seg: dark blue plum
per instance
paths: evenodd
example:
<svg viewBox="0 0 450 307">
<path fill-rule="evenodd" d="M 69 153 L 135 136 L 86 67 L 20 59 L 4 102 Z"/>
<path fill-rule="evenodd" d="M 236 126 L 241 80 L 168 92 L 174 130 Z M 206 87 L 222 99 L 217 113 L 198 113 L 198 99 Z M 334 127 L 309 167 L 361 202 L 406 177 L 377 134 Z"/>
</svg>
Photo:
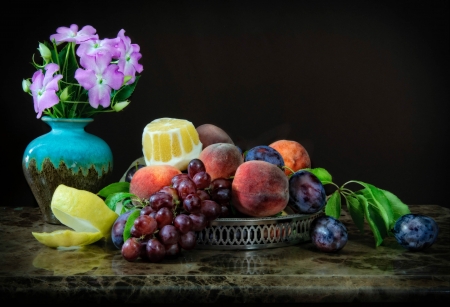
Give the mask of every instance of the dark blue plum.
<svg viewBox="0 0 450 307">
<path fill-rule="evenodd" d="M 279 168 L 283 168 L 285 164 L 284 160 L 279 152 L 273 148 L 268 146 L 262 145 L 254 147 L 252 149 L 248 150 L 244 158 L 244 162 L 254 160 L 259 160 L 268 162 L 277 165 Z"/>
<path fill-rule="evenodd" d="M 336 252 L 342 249 L 346 244 L 348 240 L 348 233 L 346 228 L 344 224 L 338 220 L 330 216 L 322 216 L 317 218 L 311 223 L 310 234 L 312 242 L 320 251 L 327 252 Z"/>
<path fill-rule="evenodd" d="M 121 249 L 124 243 L 123 236 L 123 234 L 126 222 L 131 213 L 131 211 L 127 211 L 119 216 L 114 223 L 111 229 L 111 239 L 113 243 L 116 248 Z"/>
<path fill-rule="evenodd" d="M 398 243 L 405 248 L 411 251 L 419 251 L 430 247 L 434 243 L 437 238 L 439 231 L 437 224 L 432 218 L 424 215 L 416 214 L 406 214 L 399 218 L 396 222 L 392 231 Z"/>
<path fill-rule="evenodd" d="M 322 182 L 313 174 L 304 170 L 300 170 L 292 175 L 289 180 L 289 204 L 295 210 L 305 214 L 310 214 L 315 213 L 323 209 L 326 203 L 326 194 Z"/>
<path fill-rule="evenodd" d="M 147 165 L 145 165 L 136 163 L 136 164 L 131 167 L 130 168 L 127 172 L 125 176 L 125 181 L 127 182 L 131 182 L 131 180 L 137 170 L 145 166 Z"/>
</svg>

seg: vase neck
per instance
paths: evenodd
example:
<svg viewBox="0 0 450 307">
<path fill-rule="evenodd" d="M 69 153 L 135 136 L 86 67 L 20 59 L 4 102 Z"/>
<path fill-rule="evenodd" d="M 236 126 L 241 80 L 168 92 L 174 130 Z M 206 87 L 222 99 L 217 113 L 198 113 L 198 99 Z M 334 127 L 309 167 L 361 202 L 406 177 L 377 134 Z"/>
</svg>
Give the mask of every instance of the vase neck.
<svg viewBox="0 0 450 307">
<path fill-rule="evenodd" d="M 41 119 L 53 129 L 51 130 L 66 129 L 79 129 L 84 130 L 84 127 L 88 124 L 92 122 L 94 120 L 91 118 L 53 118 L 46 116 L 45 116 Z"/>
</svg>

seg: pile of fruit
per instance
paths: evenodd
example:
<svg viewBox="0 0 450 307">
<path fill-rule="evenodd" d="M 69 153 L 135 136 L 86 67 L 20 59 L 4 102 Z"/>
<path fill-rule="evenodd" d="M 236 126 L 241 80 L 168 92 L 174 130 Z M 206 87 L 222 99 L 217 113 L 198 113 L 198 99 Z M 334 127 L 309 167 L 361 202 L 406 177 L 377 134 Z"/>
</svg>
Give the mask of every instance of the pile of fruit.
<svg viewBox="0 0 450 307">
<path fill-rule="evenodd" d="M 283 214 L 288 207 L 296 213 L 311 215 L 324 210 L 325 215 L 315 219 L 311 225 L 310 232 L 312 243 L 322 252 L 337 252 L 345 246 L 348 240 L 347 229 L 339 220 L 341 208 L 341 198 L 345 199 L 348 210 L 356 226 L 362 231 L 366 221 L 374 234 L 376 246 L 380 245 L 385 237 L 394 236 L 401 245 L 410 250 L 422 250 L 432 245 L 437 238 L 438 228 L 434 220 L 428 217 L 411 214 L 408 207 L 391 193 L 361 181 L 349 181 L 340 187 L 333 183 L 331 175 L 323 168 L 311 168 L 311 162 L 307 151 L 300 143 L 290 140 L 280 140 L 268 145 L 260 145 L 243 152 L 221 128 L 208 124 L 195 128 L 190 121 L 170 118 L 160 118 L 145 126 L 142 138 L 143 152 L 145 164 L 134 164 L 126 173 L 123 182 L 115 183 L 101 190 L 98 195 L 103 198 L 105 205 L 118 216 L 111 226 L 111 240 L 127 261 L 134 261 L 139 258 L 151 262 L 159 262 L 165 258 L 178 256 L 182 251 L 196 248 L 196 233 L 203 230 L 215 219 L 229 216 L 244 217 L 269 217 Z M 332 194 L 326 195 L 324 187 L 327 183 L 337 188 Z M 363 189 L 353 192 L 346 186 L 350 183 L 359 184 Z"/>
</svg>

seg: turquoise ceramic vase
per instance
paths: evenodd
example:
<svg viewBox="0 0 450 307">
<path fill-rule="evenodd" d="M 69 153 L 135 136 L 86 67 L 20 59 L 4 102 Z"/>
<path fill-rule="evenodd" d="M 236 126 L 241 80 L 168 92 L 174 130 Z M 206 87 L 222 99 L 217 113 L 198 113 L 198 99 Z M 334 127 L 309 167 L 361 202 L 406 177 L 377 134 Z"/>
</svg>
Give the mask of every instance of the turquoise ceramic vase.
<svg viewBox="0 0 450 307">
<path fill-rule="evenodd" d="M 51 127 L 51 131 L 33 140 L 27 147 L 24 153 L 22 164 L 23 172 L 43 215 L 44 222 L 55 224 L 60 224 L 53 214 L 50 205 L 53 194 L 58 185 L 63 184 L 71 187 L 96 193 L 106 185 L 108 178 L 112 175 L 113 159 L 111 150 L 107 143 L 100 138 L 85 131 L 85 126 L 94 120 L 92 118 L 70 119 L 61 118 L 57 119 L 44 116 L 42 120 Z"/>
</svg>

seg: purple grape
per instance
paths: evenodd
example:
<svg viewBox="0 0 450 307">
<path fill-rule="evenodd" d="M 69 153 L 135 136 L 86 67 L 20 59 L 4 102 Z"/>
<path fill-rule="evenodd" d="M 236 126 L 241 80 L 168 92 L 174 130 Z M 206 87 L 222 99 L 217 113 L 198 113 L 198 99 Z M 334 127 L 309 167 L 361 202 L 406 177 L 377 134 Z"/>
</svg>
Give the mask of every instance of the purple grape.
<svg viewBox="0 0 450 307">
<path fill-rule="evenodd" d="M 132 238 L 127 239 L 124 244 L 123 244 L 121 249 L 121 253 L 124 259 L 131 262 L 136 260 L 139 258 L 141 251 L 141 246 L 139 240 L 136 238 L 130 237 Z"/>
<path fill-rule="evenodd" d="M 165 246 L 165 256 L 173 258 L 179 256 L 180 254 L 180 247 L 178 243 L 176 243 L 174 244 Z"/>
<path fill-rule="evenodd" d="M 172 196 L 173 204 L 176 205 L 180 203 L 180 201 L 177 190 L 174 188 L 170 186 L 165 186 L 158 191 L 159 192 L 166 193 Z"/>
<path fill-rule="evenodd" d="M 177 189 L 180 182 L 184 180 L 185 179 L 190 179 L 189 175 L 185 173 L 181 173 L 174 176 L 171 180 L 171 184 L 173 188 Z"/>
<path fill-rule="evenodd" d="M 323 209 L 326 203 L 326 194 L 322 183 L 315 175 L 307 171 L 301 170 L 292 175 L 289 180 L 289 202 L 293 207 L 301 213 L 308 214 L 315 213 Z"/>
<path fill-rule="evenodd" d="M 207 173 L 204 171 L 196 173 L 192 179 L 195 184 L 197 189 L 204 189 L 208 188 L 211 182 L 211 176 Z"/>
<path fill-rule="evenodd" d="M 221 212 L 220 217 L 223 218 L 228 217 L 230 213 L 229 207 L 226 205 L 221 205 Z"/>
<path fill-rule="evenodd" d="M 180 214 L 174 218 L 173 223 L 173 224 L 178 231 L 182 234 L 184 234 L 191 230 L 192 228 L 192 221 L 188 215 L 184 214 Z"/>
<path fill-rule="evenodd" d="M 190 214 L 189 216 L 192 222 L 192 230 L 195 231 L 201 231 L 206 227 L 208 223 L 206 218 L 204 214 L 200 213 L 196 213 L 194 214 Z"/>
<path fill-rule="evenodd" d="M 279 167 L 279 168 L 283 168 L 285 164 L 283 158 L 279 152 L 273 148 L 268 146 L 263 145 L 259 145 L 259 146 L 254 147 L 247 151 L 246 156 L 245 154 L 244 162 L 254 160 L 260 160 L 268 162 L 273 164 Z"/>
<path fill-rule="evenodd" d="M 185 199 L 187 195 L 196 193 L 197 188 L 194 182 L 190 179 L 185 179 L 180 181 L 176 189 L 177 189 L 178 194 L 182 201 L 183 200 Z"/>
<path fill-rule="evenodd" d="M 117 249 L 121 249 L 124 243 L 123 236 L 124 228 L 131 211 L 129 211 L 120 215 L 116 220 L 113 225 L 111 229 L 111 238 L 114 245 Z"/>
<path fill-rule="evenodd" d="M 212 190 L 211 193 L 211 199 L 218 203 L 219 204 L 224 204 L 228 203 L 231 199 L 231 189 L 223 188 L 217 188 L 219 189 Z"/>
<path fill-rule="evenodd" d="M 435 221 L 431 217 L 419 214 L 407 214 L 400 217 L 396 222 L 392 231 L 398 243 L 403 247 L 411 251 L 418 251 L 426 249 L 433 245 L 438 236 L 439 230 L 438 226 Z"/>
<path fill-rule="evenodd" d="M 165 247 L 158 239 L 154 238 L 149 240 L 148 241 L 146 247 L 147 256 L 147 260 L 150 262 L 160 262 L 164 257 L 166 253 Z"/>
<path fill-rule="evenodd" d="M 217 219 L 220 215 L 221 213 L 221 209 L 220 205 L 216 202 L 212 200 L 206 200 L 202 201 L 201 209 L 201 213 L 204 214 L 207 220 L 210 221 Z"/>
<path fill-rule="evenodd" d="M 157 213 L 156 211 L 155 218 L 156 222 L 157 220 L 157 228 L 160 229 L 167 225 L 173 224 L 172 223 L 174 216 L 173 212 L 169 209 L 166 207 L 161 208 Z"/>
<path fill-rule="evenodd" d="M 204 163 L 199 159 L 192 159 L 189 163 L 187 168 L 188 174 L 191 179 L 193 179 L 196 174 L 200 172 L 206 172 L 206 169 Z"/>
<path fill-rule="evenodd" d="M 175 226 L 171 225 L 165 225 L 165 226 L 161 228 L 158 234 L 160 241 L 165 245 L 171 245 L 177 243 L 180 235 L 179 231 L 177 230 Z"/>
<path fill-rule="evenodd" d="M 152 195 L 151 195 L 149 199 L 150 205 L 153 209 L 155 211 L 157 211 L 162 208 L 165 207 L 170 208 L 168 209 L 173 209 L 174 205 L 173 199 L 171 195 L 163 192 L 157 192 Z"/>
<path fill-rule="evenodd" d="M 153 234 L 156 231 L 157 227 L 157 222 L 154 218 L 149 216 L 150 215 L 139 215 L 134 221 L 134 223 L 130 231 L 131 236 L 138 238 Z"/>
<path fill-rule="evenodd" d="M 154 209 L 149 205 L 147 205 L 143 207 L 140 212 L 140 215 L 150 215 L 150 213 L 154 212 Z"/>
<path fill-rule="evenodd" d="M 190 250 L 194 248 L 196 245 L 196 239 L 197 241 L 196 235 L 194 231 L 190 231 L 186 233 L 181 235 L 178 242 L 182 248 L 186 250 Z"/>
<path fill-rule="evenodd" d="M 205 190 L 201 190 L 197 189 L 196 194 L 199 196 L 200 200 L 208 200 L 210 199 L 210 195 Z"/>
<path fill-rule="evenodd" d="M 185 199 L 183 201 L 183 209 L 190 213 L 195 213 L 200 212 L 201 208 L 201 203 L 202 201 L 196 192 L 195 194 L 191 194 L 187 195 Z"/>
<path fill-rule="evenodd" d="M 232 181 L 224 178 L 217 178 L 213 180 L 212 181 L 210 185 L 210 190 L 215 190 L 221 188 L 231 189 L 232 187 Z"/>
<path fill-rule="evenodd" d="M 346 228 L 343 223 L 336 219 L 330 216 L 322 216 L 317 218 L 311 223 L 310 230 L 310 234 L 312 242 L 320 251 L 329 252 L 336 252 L 342 249 L 346 244 L 348 240 L 348 233 Z"/>
</svg>

